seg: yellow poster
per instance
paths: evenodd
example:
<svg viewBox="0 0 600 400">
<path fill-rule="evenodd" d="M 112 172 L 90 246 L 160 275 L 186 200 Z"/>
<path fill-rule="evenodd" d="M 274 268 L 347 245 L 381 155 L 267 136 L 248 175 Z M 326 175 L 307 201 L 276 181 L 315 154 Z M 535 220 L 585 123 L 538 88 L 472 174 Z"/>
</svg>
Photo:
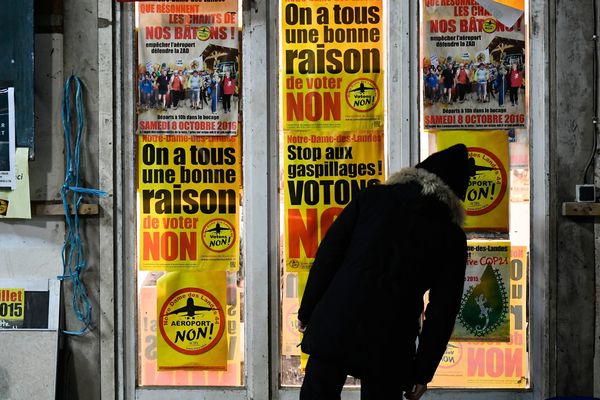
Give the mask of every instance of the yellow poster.
<svg viewBox="0 0 600 400">
<path fill-rule="evenodd" d="M 282 128 L 287 131 L 318 130 L 328 130 L 347 131 L 383 128 L 384 121 L 383 38 L 383 13 L 381 0 L 309 1 L 284 0 L 282 4 L 281 51 L 280 75 Z"/>
<path fill-rule="evenodd" d="M 157 312 L 158 316 L 157 349 L 157 362 L 158 368 L 173 368 L 192 367 L 217 370 L 225 370 L 227 366 L 227 349 L 226 313 L 227 299 L 226 288 L 227 284 L 226 271 L 210 271 L 208 272 L 172 272 L 160 277 L 157 282 Z"/>
<path fill-rule="evenodd" d="M 529 387 L 529 372 L 527 346 L 527 287 L 528 255 L 526 246 L 511 246 L 510 273 L 510 342 L 450 342 L 435 375 L 429 387 L 460 388 L 494 388 L 523 389 Z"/>
<path fill-rule="evenodd" d="M 365 131 L 349 133 L 331 133 L 325 136 L 288 132 L 284 132 L 284 177 L 283 182 L 285 238 L 285 253 L 286 271 L 291 272 L 310 268 L 320 242 L 331 224 L 358 191 L 368 186 L 384 180 L 384 154 L 383 131 Z"/>
<path fill-rule="evenodd" d="M 140 386 L 240 386 L 242 382 L 242 371 L 241 367 L 242 355 L 242 349 L 241 344 L 243 332 L 240 319 L 240 289 L 236 290 L 235 302 L 228 301 L 226 314 L 227 324 L 227 340 L 228 346 L 226 371 L 216 371 L 192 369 L 166 370 L 157 370 L 157 298 L 155 285 L 140 288 L 139 303 L 139 320 L 140 366 Z"/>
<path fill-rule="evenodd" d="M 508 152 L 508 132 L 503 130 L 485 131 L 466 131 L 443 131 L 437 132 L 437 149 L 441 150 L 458 143 L 463 143 L 467 146 L 469 153 L 469 159 L 472 175 L 470 180 L 464 205 L 467 217 L 464 229 L 469 230 L 507 232 L 509 227 L 509 217 L 508 213 L 509 195 L 508 189 L 509 185 L 508 172 L 509 165 Z"/>
<path fill-rule="evenodd" d="M 160 135 L 140 135 L 138 139 L 138 257 L 140 270 L 236 270 L 239 265 L 239 190 L 241 186 L 241 153 L 240 142 L 237 137 L 219 137 Z"/>
<path fill-rule="evenodd" d="M 468 340 L 505 342 L 510 340 L 509 313 L 509 279 L 510 241 L 483 241 L 469 240 L 467 248 L 468 254 L 462 300 L 451 339 L 464 341 Z"/>
<path fill-rule="evenodd" d="M 28 160 L 29 148 L 16 148 L 16 163 L 15 175 L 16 181 L 16 186 L 15 190 L 0 188 L 0 219 L 7 218 L 22 218 L 31 219 L 31 213 L 30 192 L 29 183 L 29 167 Z"/>
<path fill-rule="evenodd" d="M 25 290 L 22 288 L 0 288 L 0 328 L 19 327 L 24 320 L 25 314 Z"/>
</svg>

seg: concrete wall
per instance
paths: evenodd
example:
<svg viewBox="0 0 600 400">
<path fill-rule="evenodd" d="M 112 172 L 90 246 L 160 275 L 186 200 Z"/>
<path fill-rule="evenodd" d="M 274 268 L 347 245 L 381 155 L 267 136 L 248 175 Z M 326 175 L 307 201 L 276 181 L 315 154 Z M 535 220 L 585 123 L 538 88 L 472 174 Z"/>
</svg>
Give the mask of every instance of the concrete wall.
<svg viewBox="0 0 600 400">
<path fill-rule="evenodd" d="M 36 150 L 35 159 L 29 162 L 31 201 L 60 201 L 60 189 L 64 180 L 64 142 L 61 117 L 61 104 L 65 79 L 72 74 L 79 76 L 84 84 L 85 116 L 85 141 L 81 156 L 81 168 L 85 186 L 98 188 L 99 154 L 99 106 L 98 89 L 102 79 L 99 74 L 98 4 L 104 2 L 95 0 L 54 0 L 50 2 L 36 1 L 35 54 L 35 112 Z M 0 398 L 13 400 L 26 399 L 55 399 L 71 399 L 83 398 L 93 400 L 101 398 L 100 349 L 100 274 L 99 217 L 84 218 L 81 231 L 89 264 L 83 278 L 93 307 L 94 326 L 91 332 L 82 337 L 59 336 L 57 332 L 0 332 L 2 358 L 13 361 L 0 370 Z M 62 274 L 61 250 L 65 236 L 64 216 L 35 216 L 30 220 L 0 221 L 0 278 L 34 278 L 53 279 Z M 82 326 L 75 318 L 71 306 L 71 289 L 66 284 L 63 295 L 64 329 L 77 331 Z M 107 84 L 112 91 L 111 76 Z M 56 349 L 60 343 L 60 350 L 57 357 Z M 105 289 L 112 292 L 112 284 Z"/>
<path fill-rule="evenodd" d="M 551 90 L 550 102 L 552 121 L 549 137 L 551 141 L 551 218 L 555 217 L 555 240 L 549 244 L 556 251 L 551 260 L 551 273 L 553 277 L 552 302 L 555 312 L 552 328 L 555 342 L 554 369 L 556 391 L 557 395 L 592 395 L 594 379 L 593 357 L 594 343 L 594 326 L 597 315 L 595 308 L 595 253 L 594 218 L 574 217 L 562 217 L 561 206 L 563 202 L 575 201 L 575 184 L 583 183 L 583 173 L 592 151 L 592 142 L 595 129 L 592 120 L 596 112 L 593 108 L 593 75 L 592 71 L 594 22 L 593 2 L 588 0 L 575 0 L 565 1 L 555 0 L 552 4 L 556 11 L 551 16 L 550 54 Z M 589 179 L 593 179 L 593 170 Z"/>
<path fill-rule="evenodd" d="M 63 67 L 62 34 L 59 21 L 50 19 L 50 9 L 46 8 L 44 19 L 37 21 L 45 26 L 35 37 L 35 110 L 36 158 L 29 163 L 31 199 L 35 201 L 60 199 L 60 189 L 64 176 L 63 145 L 60 117 L 60 102 L 63 78 Z M 54 399 L 56 376 L 58 332 L 0 332 L 0 351 L 4 360 L 0 369 L 0 399 Z M 38 216 L 30 220 L 0 220 L 0 278 L 53 279 L 62 273 L 61 250 L 65 232 L 63 218 Z"/>
</svg>

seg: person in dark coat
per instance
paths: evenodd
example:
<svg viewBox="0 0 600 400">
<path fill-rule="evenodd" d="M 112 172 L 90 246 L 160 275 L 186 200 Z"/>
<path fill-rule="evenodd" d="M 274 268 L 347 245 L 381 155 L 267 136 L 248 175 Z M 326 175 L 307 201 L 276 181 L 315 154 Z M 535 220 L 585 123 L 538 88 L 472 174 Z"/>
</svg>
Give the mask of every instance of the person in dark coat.
<svg viewBox="0 0 600 400">
<path fill-rule="evenodd" d="M 446 349 L 460 305 L 467 257 L 466 236 L 462 229 L 465 213 L 461 202 L 465 197 L 470 175 L 467 148 L 460 144 L 433 154 L 413 168 L 405 168 L 390 177 L 384 184 L 372 186 L 360 192 L 347 206 L 331 226 L 320 245 L 310 272 L 298 314 L 299 329 L 304 333 L 301 350 L 310 355 L 300 395 L 301 400 L 317 400 L 339 399 L 347 374 L 361 379 L 361 399 L 392 399 L 404 390 L 406 399 L 419 399 L 426 389 Z M 429 300 L 422 328 L 420 322 L 424 306 L 422 297 L 429 289 Z"/>
</svg>

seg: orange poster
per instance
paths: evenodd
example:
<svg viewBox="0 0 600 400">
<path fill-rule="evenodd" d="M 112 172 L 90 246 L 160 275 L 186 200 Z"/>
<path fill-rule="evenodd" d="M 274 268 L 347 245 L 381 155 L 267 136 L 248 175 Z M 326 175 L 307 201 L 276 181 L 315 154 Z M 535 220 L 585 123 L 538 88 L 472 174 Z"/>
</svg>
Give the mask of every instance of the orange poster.
<svg viewBox="0 0 600 400">
<path fill-rule="evenodd" d="M 184 1 L 164 2 L 147 1 L 138 3 L 139 23 L 137 39 L 138 56 L 137 77 L 138 84 L 137 121 L 137 133 L 144 134 L 234 135 L 238 133 L 240 94 L 240 65 L 238 0 L 200 1 Z"/>
<path fill-rule="evenodd" d="M 522 11 L 502 5 L 492 0 L 460 1 L 421 0 L 421 38 L 420 42 L 423 122 L 426 129 L 497 129 L 526 127 L 528 114 L 527 99 L 528 65 L 525 35 L 526 31 L 526 21 Z M 502 0 L 517 5 L 518 1 Z"/>
</svg>

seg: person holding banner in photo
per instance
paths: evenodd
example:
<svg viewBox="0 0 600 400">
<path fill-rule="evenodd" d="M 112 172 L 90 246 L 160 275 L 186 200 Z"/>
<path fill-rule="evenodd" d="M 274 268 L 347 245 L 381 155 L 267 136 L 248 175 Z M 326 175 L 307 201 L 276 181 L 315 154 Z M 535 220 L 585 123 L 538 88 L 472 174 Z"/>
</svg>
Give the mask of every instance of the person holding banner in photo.
<svg viewBox="0 0 600 400">
<path fill-rule="evenodd" d="M 461 302 L 467 257 L 466 236 L 462 228 L 466 215 L 461 202 L 465 197 L 471 173 L 466 145 L 458 144 L 434 154 L 412 168 L 405 168 L 394 174 L 382 185 L 371 186 L 359 192 L 333 223 L 320 244 L 310 271 L 298 313 L 298 327 L 304 334 L 301 344 L 302 352 L 310 354 L 300 394 L 300 400 L 320 400 L 339 399 L 347 374 L 361 379 L 361 400 L 400 398 L 398 391 L 404 391 L 407 399 L 418 400 L 426 390 L 446 349 Z M 419 321 L 424 307 L 423 295 L 429 289 L 429 300 L 422 328 Z M 417 336 L 419 345 L 415 348 Z"/>
</svg>

